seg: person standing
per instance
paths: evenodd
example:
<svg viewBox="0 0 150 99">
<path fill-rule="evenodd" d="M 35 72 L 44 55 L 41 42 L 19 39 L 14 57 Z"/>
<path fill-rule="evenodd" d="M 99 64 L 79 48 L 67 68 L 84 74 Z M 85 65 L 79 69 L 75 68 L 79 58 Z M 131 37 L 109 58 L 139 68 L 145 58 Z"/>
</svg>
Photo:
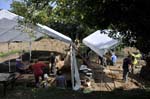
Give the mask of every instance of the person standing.
<svg viewBox="0 0 150 99">
<path fill-rule="evenodd" d="M 131 69 L 132 62 L 131 61 L 131 56 L 129 54 L 125 59 L 124 57 L 123 64 L 123 79 L 125 82 L 126 84 L 128 81 L 128 76 Z"/>
<path fill-rule="evenodd" d="M 116 57 L 115 53 L 112 53 L 112 54 L 111 58 L 113 67 L 115 65 L 117 60 L 117 55 Z"/>
<path fill-rule="evenodd" d="M 107 66 L 106 59 L 105 55 L 101 56 L 98 56 L 98 61 L 99 59 L 98 63 L 101 63 L 99 64 L 106 67 Z"/>
<path fill-rule="evenodd" d="M 135 74 L 135 68 L 138 63 L 138 62 L 137 58 L 141 58 L 141 54 L 137 54 L 137 55 L 133 53 L 129 52 L 128 53 L 132 56 L 131 60 L 132 58 L 132 67 L 131 65 L 132 69 L 131 73 L 134 74 Z"/>
<path fill-rule="evenodd" d="M 106 61 L 107 65 L 112 65 L 112 61 L 111 58 L 112 54 L 111 51 L 109 51 L 105 53 Z"/>
<path fill-rule="evenodd" d="M 50 73 L 54 73 L 55 71 L 54 72 L 55 67 L 56 57 L 54 53 L 51 53 L 50 56 Z"/>
</svg>

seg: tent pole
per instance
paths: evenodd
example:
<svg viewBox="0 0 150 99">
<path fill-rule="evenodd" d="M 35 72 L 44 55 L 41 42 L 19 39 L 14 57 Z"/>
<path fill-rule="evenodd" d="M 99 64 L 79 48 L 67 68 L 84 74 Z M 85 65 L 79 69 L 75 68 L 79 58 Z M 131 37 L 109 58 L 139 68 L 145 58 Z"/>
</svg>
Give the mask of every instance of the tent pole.
<svg viewBox="0 0 150 99">
<path fill-rule="evenodd" d="M 18 56 L 21 56 L 21 60 L 22 60 L 23 50 L 23 43 L 21 41 L 21 54 Z"/>
<path fill-rule="evenodd" d="M 32 50 L 31 52 L 32 48 L 32 42 L 30 40 L 29 45 L 29 49 L 30 53 L 29 51 L 30 55 L 29 59 L 31 62 Z"/>
<path fill-rule="evenodd" d="M 10 56 L 9 59 L 9 64 L 8 62 L 9 68 L 9 72 L 11 72 L 11 69 L 10 64 L 11 66 L 10 61 Z M 8 42 L 8 54 L 10 51 L 10 47 L 9 49 L 10 42 Z"/>
</svg>

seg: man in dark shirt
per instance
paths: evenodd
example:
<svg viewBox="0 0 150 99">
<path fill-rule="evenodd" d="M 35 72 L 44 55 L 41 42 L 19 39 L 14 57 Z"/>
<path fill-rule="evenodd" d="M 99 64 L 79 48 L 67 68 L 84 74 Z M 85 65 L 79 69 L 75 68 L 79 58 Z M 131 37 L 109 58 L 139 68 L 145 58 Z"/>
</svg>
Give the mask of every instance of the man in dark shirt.
<svg viewBox="0 0 150 99">
<path fill-rule="evenodd" d="M 128 80 L 128 76 L 131 66 L 132 62 L 131 64 L 131 56 L 129 55 L 128 57 L 124 58 L 123 63 L 123 79 L 127 84 Z"/>
<path fill-rule="evenodd" d="M 53 52 L 52 54 L 51 52 L 50 57 L 50 64 L 51 64 L 50 68 L 50 72 L 53 73 L 54 73 L 55 62 L 56 58 Z"/>
</svg>

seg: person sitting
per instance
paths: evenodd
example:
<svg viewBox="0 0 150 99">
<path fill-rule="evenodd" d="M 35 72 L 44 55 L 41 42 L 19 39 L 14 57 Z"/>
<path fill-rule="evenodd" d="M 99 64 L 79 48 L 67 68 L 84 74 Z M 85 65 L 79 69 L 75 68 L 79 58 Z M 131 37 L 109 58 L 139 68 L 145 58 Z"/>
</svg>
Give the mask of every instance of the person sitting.
<svg viewBox="0 0 150 99">
<path fill-rule="evenodd" d="M 21 74 L 25 73 L 25 67 L 24 69 L 25 66 L 22 61 L 21 59 L 16 59 L 16 72 L 20 73 Z"/>
<path fill-rule="evenodd" d="M 49 84 L 50 78 L 48 75 L 49 74 L 44 74 L 44 79 L 40 84 L 40 85 L 42 88 L 46 88 L 50 87 L 50 82 Z"/>
<path fill-rule="evenodd" d="M 57 73 L 56 80 L 56 87 L 63 89 L 65 89 L 67 84 L 66 82 L 66 78 L 65 77 L 62 73 L 62 71 L 58 71 Z"/>
</svg>

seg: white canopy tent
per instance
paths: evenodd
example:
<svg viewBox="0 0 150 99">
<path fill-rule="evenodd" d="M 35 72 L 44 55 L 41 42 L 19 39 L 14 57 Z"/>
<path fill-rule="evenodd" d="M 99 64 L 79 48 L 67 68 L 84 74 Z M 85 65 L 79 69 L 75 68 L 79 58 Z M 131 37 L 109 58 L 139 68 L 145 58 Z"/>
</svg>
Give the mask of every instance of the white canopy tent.
<svg viewBox="0 0 150 99">
<path fill-rule="evenodd" d="M 32 37 L 31 34 L 25 31 L 26 27 L 22 25 L 20 25 L 17 21 L 17 19 L 21 19 L 24 18 L 17 15 L 6 10 L 1 10 L 0 13 L 0 43 L 2 43 L 7 42 L 7 43 L 19 41 L 20 42 L 29 42 L 30 44 L 30 51 L 31 49 L 31 41 L 37 40 L 38 39 L 45 35 L 47 35 L 54 38 L 70 44 L 71 45 L 71 50 L 70 48 L 71 54 L 71 70 L 72 82 L 72 86 L 73 90 L 77 90 L 79 89 L 81 85 L 78 69 L 76 59 L 75 50 L 72 46 L 73 46 L 73 42 L 72 42 L 71 38 L 68 37 L 48 27 L 40 24 L 36 24 L 38 25 L 33 27 L 32 30 Z M 31 28 L 28 28 L 29 31 Z"/>
<path fill-rule="evenodd" d="M 109 37 L 108 34 L 109 31 L 107 30 L 104 31 L 98 30 L 97 31 L 88 36 L 84 38 L 82 42 L 88 47 L 94 51 L 96 53 L 102 57 L 103 57 L 103 56 L 107 50 L 115 47 L 119 44 L 119 41 Z M 105 32 L 105 34 L 103 33 L 102 35 L 102 32 Z"/>
<path fill-rule="evenodd" d="M 31 42 L 40 38 L 44 35 L 43 34 L 34 30 L 31 30 L 31 29 L 19 24 L 18 21 L 18 20 L 22 20 L 24 18 L 22 17 L 17 15 L 6 10 L 1 10 L 0 13 L 0 43 L 8 43 L 8 53 L 10 49 L 9 48 L 9 44 L 12 42 L 29 42 L 30 58 L 31 60 Z M 10 63 L 10 59 L 9 62 L 9 72 L 11 72 Z M 31 37 L 31 33 L 32 31 L 32 35 Z M 28 29 L 28 33 L 27 31 Z"/>
</svg>

